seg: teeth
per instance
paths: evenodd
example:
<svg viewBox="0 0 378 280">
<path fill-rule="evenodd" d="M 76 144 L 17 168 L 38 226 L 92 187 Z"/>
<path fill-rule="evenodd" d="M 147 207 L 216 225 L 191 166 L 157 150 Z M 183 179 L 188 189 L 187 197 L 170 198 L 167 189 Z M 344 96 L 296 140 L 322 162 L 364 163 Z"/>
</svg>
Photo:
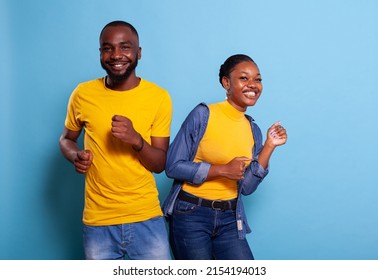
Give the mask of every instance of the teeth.
<svg viewBox="0 0 378 280">
<path fill-rule="evenodd" d="M 255 97 L 256 93 L 254 92 L 247 92 L 245 95 L 249 98 Z"/>
</svg>

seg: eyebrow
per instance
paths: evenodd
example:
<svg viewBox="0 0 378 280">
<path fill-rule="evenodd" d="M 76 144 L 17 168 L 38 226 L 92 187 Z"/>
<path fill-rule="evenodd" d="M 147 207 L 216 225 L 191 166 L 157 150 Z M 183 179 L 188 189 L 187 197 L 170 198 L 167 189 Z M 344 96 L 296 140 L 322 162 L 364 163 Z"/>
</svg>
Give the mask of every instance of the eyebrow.
<svg viewBox="0 0 378 280">
<path fill-rule="evenodd" d="M 124 41 L 119 42 L 119 45 L 124 45 L 126 44 L 133 45 L 132 41 L 128 40 Z M 102 47 L 104 45 L 113 45 L 113 44 L 107 41 L 106 41 L 102 43 Z"/>
<path fill-rule="evenodd" d="M 243 74 L 249 75 L 250 73 L 243 71 L 240 72 Z M 256 76 L 261 76 L 261 74 L 259 71 Z"/>
</svg>

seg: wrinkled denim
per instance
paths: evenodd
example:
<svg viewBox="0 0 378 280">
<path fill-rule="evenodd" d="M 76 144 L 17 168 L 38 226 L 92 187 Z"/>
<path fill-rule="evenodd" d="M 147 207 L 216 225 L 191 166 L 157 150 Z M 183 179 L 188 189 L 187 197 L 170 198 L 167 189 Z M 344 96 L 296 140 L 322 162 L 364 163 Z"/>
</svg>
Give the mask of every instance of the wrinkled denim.
<svg viewBox="0 0 378 280">
<path fill-rule="evenodd" d="M 169 241 L 164 217 L 157 217 L 146 221 L 134 223 L 109 226 L 90 226 L 84 225 L 83 235 L 84 239 L 84 252 L 86 260 L 121 260 L 127 258 L 133 260 L 171 260 Z"/>
<path fill-rule="evenodd" d="M 254 259 L 253 255 L 246 239 L 239 239 L 236 224 L 236 216 L 234 210 L 217 210 L 207 207 L 202 207 L 195 204 L 177 199 L 175 205 L 170 222 L 170 242 L 173 253 L 176 259 L 183 260 L 250 260 Z"/>
</svg>

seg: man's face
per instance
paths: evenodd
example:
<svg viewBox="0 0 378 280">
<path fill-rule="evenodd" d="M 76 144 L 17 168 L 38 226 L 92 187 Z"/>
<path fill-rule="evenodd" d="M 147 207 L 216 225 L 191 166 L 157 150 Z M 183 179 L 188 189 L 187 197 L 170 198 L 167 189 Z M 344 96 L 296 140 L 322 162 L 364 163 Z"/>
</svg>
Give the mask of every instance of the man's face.
<svg viewBox="0 0 378 280">
<path fill-rule="evenodd" d="M 131 29 L 125 26 L 110 26 L 104 30 L 100 38 L 100 59 L 102 67 L 107 72 L 109 79 L 116 81 L 122 81 L 127 79 L 134 72 L 139 60 L 141 56 L 141 50 L 139 46 L 139 41 L 136 35 L 132 33 Z"/>
</svg>

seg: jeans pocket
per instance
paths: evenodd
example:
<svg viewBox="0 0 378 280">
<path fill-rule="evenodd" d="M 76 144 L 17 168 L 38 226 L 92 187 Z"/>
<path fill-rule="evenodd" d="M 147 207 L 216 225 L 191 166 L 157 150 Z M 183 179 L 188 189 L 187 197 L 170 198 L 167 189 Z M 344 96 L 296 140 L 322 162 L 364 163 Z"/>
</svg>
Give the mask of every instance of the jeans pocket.
<svg viewBox="0 0 378 280">
<path fill-rule="evenodd" d="M 199 206 L 195 204 L 177 199 L 175 204 L 174 211 L 175 214 L 190 214 L 194 212 Z"/>
</svg>

